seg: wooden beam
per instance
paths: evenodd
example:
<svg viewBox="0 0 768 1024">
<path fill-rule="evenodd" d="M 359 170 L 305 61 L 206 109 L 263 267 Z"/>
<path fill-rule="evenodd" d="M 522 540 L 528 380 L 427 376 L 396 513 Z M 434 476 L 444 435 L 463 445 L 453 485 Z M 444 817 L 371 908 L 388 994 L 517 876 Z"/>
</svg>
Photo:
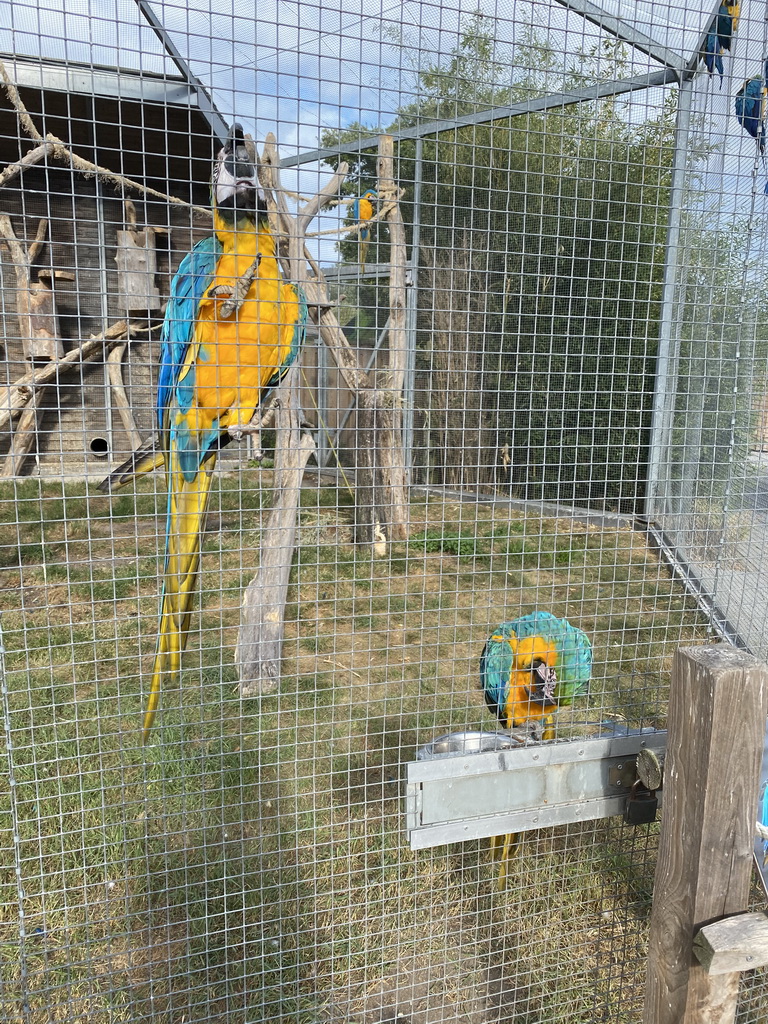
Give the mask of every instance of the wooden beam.
<svg viewBox="0 0 768 1024">
<path fill-rule="evenodd" d="M 694 934 L 706 923 L 747 910 L 760 769 L 768 708 L 768 668 L 744 652 L 724 644 L 677 650 L 672 671 L 661 834 L 651 919 L 644 1024 L 732 1024 L 735 1018 L 740 973 L 709 974 L 693 955 Z"/>
<path fill-rule="evenodd" d="M 735 915 L 706 925 L 699 930 L 694 939 L 693 952 L 699 962 L 708 974 L 712 975 L 754 969 L 768 964 L 768 918 L 764 912 L 754 912 Z"/>
<path fill-rule="evenodd" d="M 12 436 L 10 448 L 6 455 L 0 474 L 0 479 L 10 479 L 20 475 L 26 459 L 36 444 L 44 411 L 41 407 L 47 392 L 46 388 L 32 390 L 28 401 L 20 416 L 16 430 Z"/>
</svg>

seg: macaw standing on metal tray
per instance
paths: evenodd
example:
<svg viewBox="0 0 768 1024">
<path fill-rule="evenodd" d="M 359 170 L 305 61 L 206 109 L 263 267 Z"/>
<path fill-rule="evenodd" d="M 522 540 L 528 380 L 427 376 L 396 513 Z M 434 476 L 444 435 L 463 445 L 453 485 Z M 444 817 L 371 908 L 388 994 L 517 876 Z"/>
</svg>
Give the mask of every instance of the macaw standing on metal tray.
<svg viewBox="0 0 768 1024">
<path fill-rule="evenodd" d="M 161 443 L 149 441 L 100 486 L 106 492 L 164 463 L 168 489 L 165 568 L 159 633 L 143 730 L 145 743 L 157 710 L 162 685 L 177 676 L 186 641 L 198 571 L 201 538 L 217 452 L 249 424 L 269 388 L 277 384 L 293 362 L 303 339 L 307 308 L 302 296 L 281 277 L 265 204 L 241 126 L 235 123 L 214 164 L 211 189 L 215 234 L 200 241 L 183 260 L 173 280 L 161 336 L 162 347 L 157 396 L 157 417 Z"/>
<path fill-rule="evenodd" d="M 592 657 L 591 643 L 585 632 L 548 612 L 534 612 L 498 627 L 487 641 L 480 660 L 480 680 L 486 703 L 506 728 L 510 729 L 532 720 L 538 720 L 546 725 L 545 738 L 551 738 L 554 713 L 587 691 L 591 675 Z M 498 887 L 503 888 L 509 859 L 517 846 L 517 837 L 511 834 L 504 837 Z M 492 839 L 492 849 L 495 853 L 499 838 Z"/>
<path fill-rule="evenodd" d="M 369 222 L 374 215 L 376 202 L 378 198 L 377 192 L 373 190 L 367 190 L 363 195 L 355 199 L 351 210 L 352 219 L 354 224 Z M 366 257 L 370 239 L 370 228 L 362 225 L 359 229 L 360 246 L 358 262 L 362 273 L 365 269 Z"/>
</svg>

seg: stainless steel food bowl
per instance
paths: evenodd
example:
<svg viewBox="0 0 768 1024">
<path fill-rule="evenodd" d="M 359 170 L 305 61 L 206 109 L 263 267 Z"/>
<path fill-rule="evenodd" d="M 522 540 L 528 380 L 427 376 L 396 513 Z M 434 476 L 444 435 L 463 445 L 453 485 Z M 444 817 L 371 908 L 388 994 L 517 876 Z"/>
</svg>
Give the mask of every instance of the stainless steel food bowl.
<svg viewBox="0 0 768 1024">
<path fill-rule="evenodd" d="M 416 754 L 417 760 L 427 760 L 448 755 L 463 755 L 490 751 L 510 749 L 521 745 L 521 740 L 507 733 L 475 730 L 466 730 L 451 733 L 438 737 L 431 742 L 419 748 Z"/>
</svg>

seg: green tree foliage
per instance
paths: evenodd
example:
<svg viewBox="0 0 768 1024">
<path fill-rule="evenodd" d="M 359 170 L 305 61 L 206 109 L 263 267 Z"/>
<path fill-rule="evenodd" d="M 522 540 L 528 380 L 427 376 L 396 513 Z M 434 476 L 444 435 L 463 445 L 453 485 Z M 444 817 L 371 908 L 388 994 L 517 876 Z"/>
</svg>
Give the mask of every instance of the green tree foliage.
<svg viewBox="0 0 768 1024">
<path fill-rule="evenodd" d="M 768 309 L 765 304 L 763 237 L 756 238 L 749 217 L 736 217 L 725 227 L 713 227 L 711 216 L 698 210 L 691 201 L 681 223 L 681 241 L 686 256 L 678 269 L 676 314 L 679 351 L 674 369 L 676 375 L 675 404 L 670 441 L 663 469 L 667 475 L 664 490 L 669 508 L 682 512 L 693 502 L 699 511 L 708 502 L 721 512 L 726 498 L 731 507 L 743 507 L 741 489 L 751 484 L 746 460 L 754 445 L 758 422 L 759 395 L 765 395 L 768 358 Z"/>
<path fill-rule="evenodd" d="M 501 489 L 522 496 L 632 510 L 643 495 L 658 324 L 674 122 L 674 94 L 638 124 L 622 100 L 585 103 L 447 130 L 423 139 L 416 450 L 421 481 L 434 484 Z M 395 131 L 437 119 L 456 117 L 624 73 L 626 57 L 620 44 L 609 42 L 580 57 L 577 68 L 564 74 L 552 49 L 532 34 L 503 64 L 495 56 L 493 22 L 477 14 L 469 20 L 446 63 L 415 71 L 415 97 L 385 130 Z M 413 223 L 414 141 L 401 142 L 397 161 L 406 223 Z M 375 184 L 375 153 L 345 157 L 353 164 L 351 191 Z M 341 133 L 327 133 L 324 145 L 341 145 L 373 130 L 355 124 Z M 387 260 L 384 239 L 368 253 L 371 263 Z M 343 258 L 356 263 L 356 242 L 341 244 Z M 373 290 L 361 289 L 361 304 L 376 300 Z"/>
</svg>

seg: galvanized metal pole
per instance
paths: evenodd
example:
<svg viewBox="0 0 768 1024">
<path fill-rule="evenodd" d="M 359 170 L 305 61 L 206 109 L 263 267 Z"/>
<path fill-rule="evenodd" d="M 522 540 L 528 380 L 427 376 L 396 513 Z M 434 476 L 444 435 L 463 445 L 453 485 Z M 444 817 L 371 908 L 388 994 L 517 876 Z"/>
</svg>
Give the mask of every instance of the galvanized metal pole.
<svg viewBox="0 0 768 1024">
<path fill-rule="evenodd" d="M 317 368 L 317 412 L 318 416 L 317 447 L 316 456 L 318 467 L 323 468 L 327 465 L 330 455 L 329 439 L 330 435 L 328 389 L 329 371 L 326 346 L 318 334 L 316 350 Z"/>
<path fill-rule="evenodd" d="M 192 70 L 188 62 L 182 55 L 170 36 L 165 26 L 158 17 L 150 4 L 144 0 L 135 0 L 140 11 L 162 44 L 166 52 L 196 96 L 199 108 L 211 127 L 213 133 L 222 144 L 228 135 L 229 127 L 215 106 L 205 87 Z"/>
<path fill-rule="evenodd" d="M 680 342 L 677 311 L 680 301 L 677 287 L 681 226 L 693 91 L 693 78 L 687 78 L 679 84 L 678 105 L 665 256 L 665 264 L 661 316 L 650 433 L 650 450 L 645 507 L 646 515 L 653 520 L 662 512 L 659 489 L 663 472 L 662 460 L 663 452 L 669 450 L 668 443 L 671 432 L 677 381 Z"/>
<path fill-rule="evenodd" d="M 413 192 L 413 214 L 409 288 L 407 293 L 406 322 L 406 368 L 404 384 L 403 445 L 407 484 L 412 485 L 413 465 L 415 390 L 418 306 L 418 285 L 420 245 L 423 148 L 423 138 L 416 139 Z"/>
<path fill-rule="evenodd" d="M 110 293 L 107 260 L 106 213 L 102 183 L 97 175 L 95 181 L 95 192 L 97 211 L 97 225 L 99 260 L 100 302 L 101 331 L 106 331 L 109 325 L 109 297 Z M 115 453 L 115 442 L 112 392 L 109 377 L 109 366 L 105 357 L 103 365 L 103 375 L 105 396 L 105 431 L 108 448 L 106 455 L 109 462 L 121 462 L 127 453 Z"/>
<path fill-rule="evenodd" d="M 595 102 L 600 99 L 658 87 L 679 79 L 680 73 L 671 66 L 663 70 L 639 75 L 631 78 L 596 83 L 580 88 L 533 98 L 510 105 L 500 105 L 460 117 L 421 122 L 413 127 L 392 133 L 395 143 L 428 136 L 462 127 L 489 123 L 495 121 L 584 103 Z M 319 162 L 335 156 L 342 156 L 369 151 L 377 146 L 378 135 L 368 137 L 331 147 L 324 147 L 280 158 L 281 168 Z"/>
</svg>

